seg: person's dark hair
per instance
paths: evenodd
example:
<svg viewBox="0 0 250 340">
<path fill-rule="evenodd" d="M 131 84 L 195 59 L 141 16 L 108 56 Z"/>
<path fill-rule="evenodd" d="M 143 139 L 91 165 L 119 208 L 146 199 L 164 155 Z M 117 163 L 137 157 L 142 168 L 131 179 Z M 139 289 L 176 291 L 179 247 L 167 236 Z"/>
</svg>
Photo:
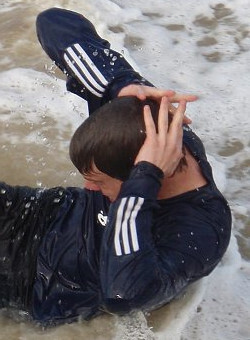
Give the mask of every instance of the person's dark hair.
<svg viewBox="0 0 250 340">
<path fill-rule="evenodd" d="M 127 179 L 132 168 L 136 157 L 146 137 L 144 120 L 143 115 L 143 109 L 146 104 L 150 106 L 154 121 L 157 122 L 159 108 L 159 104 L 150 100 L 142 101 L 135 97 L 121 97 L 115 99 L 101 107 L 91 115 L 78 127 L 73 136 L 70 143 L 70 156 L 71 160 L 81 174 L 88 174 L 93 172 L 93 163 L 102 172 L 112 177 L 119 179 L 123 181 Z"/>
</svg>

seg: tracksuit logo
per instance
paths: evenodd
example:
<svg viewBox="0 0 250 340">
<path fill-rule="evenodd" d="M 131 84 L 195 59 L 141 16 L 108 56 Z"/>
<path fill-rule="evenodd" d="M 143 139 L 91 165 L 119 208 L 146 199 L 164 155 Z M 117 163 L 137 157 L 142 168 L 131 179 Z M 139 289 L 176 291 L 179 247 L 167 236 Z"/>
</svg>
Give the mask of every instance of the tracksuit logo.
<svg viewBox="0 0 250 340">
<path fill-rule="evenodd" d="M 107 224 L 108 216 L 104 215 L 104 212 L 102 210 L 98 213 L 97 217 L 98 221 L 102 226 L 106 226 Z"/>
</svg>

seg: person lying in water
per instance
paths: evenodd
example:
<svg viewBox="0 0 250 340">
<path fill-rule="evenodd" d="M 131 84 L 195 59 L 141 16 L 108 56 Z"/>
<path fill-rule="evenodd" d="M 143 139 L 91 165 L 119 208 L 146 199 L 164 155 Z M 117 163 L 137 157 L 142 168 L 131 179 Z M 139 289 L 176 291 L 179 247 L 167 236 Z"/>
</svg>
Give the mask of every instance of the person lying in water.
<svg viewBox="0 0 250 340">
<path fill-rule="evenodd" d="M 75 132 L 70 143 L 70 157 L 86 181 L 86 188 L 65 188 L 59 187 L 47 189 L 13 186 L 1 183 L 0 188 L 0 253 L 0 294 L 1 308 L 13 307 L 26 311 L 32 320 L 45 325 L 74 321 L 79 317 L 87 320 L 104 312 L 123 314 L 135 309 L 146 311 L 165 305 L 191 283 L 207 275 L 217 266 L 226 250 L 230 239 L 231 221 L 230 209 L 226 200 L 217 188 L 201 141 L 185 122 L 186 101 L 194 100 L 193 96 L 177 95 L 170 91 L 162 91 L 155 88 L 135 71 L 122 55 L 111 49 L 108 42 L 100 38 L 92 24 L 81 15 L 67 10 L 53 8 L 43 12 L 37 17 L 37 33 L 43 48 L 67 76 L 67 88 L 88 101 L 90 115 Z M 169 102 L 179 102 L 174 114 L 169 116 L 169 111 L 174 109 Z"/>
</svg>

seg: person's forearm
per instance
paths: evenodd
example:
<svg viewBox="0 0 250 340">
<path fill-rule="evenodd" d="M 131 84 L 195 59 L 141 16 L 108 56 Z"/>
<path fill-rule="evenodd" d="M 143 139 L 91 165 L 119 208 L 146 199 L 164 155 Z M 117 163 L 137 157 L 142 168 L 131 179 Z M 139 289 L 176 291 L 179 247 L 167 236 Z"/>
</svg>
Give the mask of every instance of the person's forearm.
<svg viewBox="0 0 250 340">
<path fill-rule="evenodd" d="M 141 162 L 132 170 L 130 178 L 123 183 L 119 196 L 111 205 L 108 220 L 109 222 L 105 229 L 104 237 L 102 243 L 100 263 L 100 272 L 102 295 L 104 308 L 108 311 L 114 313 L 123 313 L 135 308 L 146 308 L 146 306 L 153 306 L 160 300 L 162 302 L 165 283 L 162 279 L 162 275 L 161 262 L 157 255 L 157 251 L 153 237 L 152 231 L 153 225 L 153 214 L 157 206 L 156 200 L 158 191 L 161 184 L 162 172 L 152 164 L 145 162 Z"/>
</svg>

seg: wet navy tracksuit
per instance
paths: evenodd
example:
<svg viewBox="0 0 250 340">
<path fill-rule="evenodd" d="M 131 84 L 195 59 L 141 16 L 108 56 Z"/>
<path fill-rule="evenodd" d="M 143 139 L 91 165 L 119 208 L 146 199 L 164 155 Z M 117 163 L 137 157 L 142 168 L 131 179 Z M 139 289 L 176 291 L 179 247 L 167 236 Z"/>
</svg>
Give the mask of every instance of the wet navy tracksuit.
<svg viewBox="0 0 250 340">
<path fill-rule="evenodd" d="M 71 321 L 79 316 L 88 319 L 104 310 L 116 313 L 123 313 L 135 308 L 146 310 L 155 308 L 169 301 L 191 282 L 209 274 L 219 262 L 229 243 L 231 223 L 230 211 L 227 203 L 214 184 L 210 166 L 207 161 L 202 143 L 189 127 L 184 127 L 184 143 L 197 160 L 208 183 L 206 186 L 169 199 L 156 200 L 162 177 L 162 172 L 152 164 L 145 162 L 140 163 L 132 169 L 129 179 L 123 183 L 119 196 L 112 204 L 100 193 L 79 188 L 56 188 L 43 190 L 26 187 L 14 187 L 1 183 L 0 190 L 0 300 L 3 307 L 13 306 L 29 312 L 33 319 L 44 324 L 58 322 Z M 37 21 L 37 29 L 39 41 L 46 52 L 67 75 L 67 88 L 88 101 L 90 113 L 117 95 L 121 88 L 131 83 L 152 85 L 137 74 L 120 54 L 110 49 L 109 43 L 98 36 L 92 24 L 82 16 L 76 13 L 60 9 L 52 9 L 39 14 Z"/>
</svg>

